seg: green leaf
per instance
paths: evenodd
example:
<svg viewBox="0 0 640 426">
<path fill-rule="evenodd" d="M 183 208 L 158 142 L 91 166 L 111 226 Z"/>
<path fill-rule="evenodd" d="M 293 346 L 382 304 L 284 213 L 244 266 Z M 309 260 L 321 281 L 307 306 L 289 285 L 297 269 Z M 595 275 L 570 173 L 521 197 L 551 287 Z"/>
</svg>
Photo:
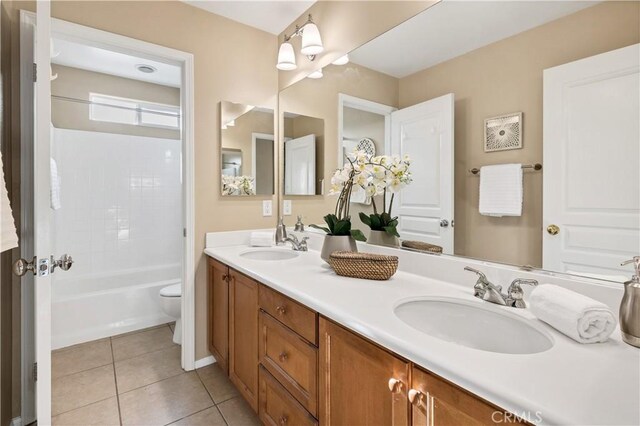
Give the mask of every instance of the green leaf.
<svg viewBox="0 0 640 426">
<path fill-rule="evenodd" d="M 374 230 L 382 230 L 383 224 L 380 215 L 376 215 L 374 214 L 370 216 L 371 225 L 371 229 Z"/>
<path fill-rule="evenodd" d="M 380 218 L 382 222 L 383 225 L 388 225 L 388 224 L 392 219 L 389 213 L 383 212 L 384 213 L 380 214 Z"/>
<path fill-rule="evenodd" d="M 357 229 L 354 229 L 350 231 L 350 234 L 355 240 L 365 242 L 367 240 L 365 236 L 361 231 Z"/>
<path fill-rule="evenodd" d="M 334 235 L 348 235 L 350 234 L 351 226 L 351 222 L 347 220 L 343 220 L 337 222 L 335 227 L 332 233 Z"/>
<path fill-rule="evenodd" d="M 308 225 L 313 228 L 321 230 L 327 233 L 328 234 L 330 234 L 330 230 L 328 228 L 320 226 L 313 224 Z"/>
<path fill-rule="evenodd" d="M 361 221 L 366 225 L 370 227 L 371 227 L 371 221 L 368 215 L 363 212 L 360 212 L 359 215 Z"/>
<path fill-rule="evenodd" d="M 400 237 L 399 233 L 398 233 L 395 225 L 393 226 L 388 226 L 384 227 L 384 231 L 388 234 L 393 236 Z"/>
<path fill-rule="evenodd" d="M 334 214 L 329 214 L 323 217 L 328 226 L 330 230 L 330 233 L 334 233 L 335 228 L 336 224 L 338 221 L 337 216 Z"/>
</svg>

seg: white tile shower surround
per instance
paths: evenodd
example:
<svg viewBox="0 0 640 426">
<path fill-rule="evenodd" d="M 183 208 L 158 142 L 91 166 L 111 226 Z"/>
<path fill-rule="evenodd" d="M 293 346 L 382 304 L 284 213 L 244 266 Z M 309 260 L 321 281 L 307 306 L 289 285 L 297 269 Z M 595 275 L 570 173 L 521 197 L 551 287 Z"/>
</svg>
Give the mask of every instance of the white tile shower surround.
<svg viewBox="0 0 640 426">
<path fill-rule="evenodd" d="M 544 329 L 554 342 L 554 347 L 544 352 L 527 355 L 500 354 L 472 349 L 429 336 L 407 325 L 392 313 L 399 300 L 418 297 L 454 297 L 481 304 L 472 294 L 475 277 L 462 269 L 467 265 L 482 269 L 493 283 L 507 284 L 516 278 L 534 278 L 541 282 L 560 285 L 606 303 L 617 313 L 623 290 L 621 284 L 559 274 L 523 271 L 515 267 L 456 257 L 417 253 L 358 243 L 360 251 L 398 255 L 400 271 L 389 281 L 382 282 L 338 277 L 319 257 L 323 236 L 311 230 L 308 234 L 310 251 L 291 260 L 276 262 L 250 260 L 239 255 L 248 249 L 250 231 L 207 233 L 205 253 L 297 300 L 322 314 L 441 376 L 506 409 L 534 420 L 536 411 L 541 411 L 542 424 L 640 424 L 640 351 L 622 342 L 618 329 L 606 343 L 581 345 L 538 321 L 527 308 L 509 311 Z M 531 293 L 528 287 L 525 291 L 525 301 Z M 490 305 L 491 309 L 509 309 Z"/>
<path fill-rule="evenodd" d="M 53 290 L 53 346 L 57 348 L 167 321 L 155 296 L 161 286 L 180 281 L 182 251 L 181 140 L 175 140 L 54 128 L 52 152 L 56 161 L 61 184 L 61 209 L 54 211 L 54 253 L 59 256 L 64 253 L 72 255 L 75 262 L 71 270 L 55 275 Z"/>
</svg>

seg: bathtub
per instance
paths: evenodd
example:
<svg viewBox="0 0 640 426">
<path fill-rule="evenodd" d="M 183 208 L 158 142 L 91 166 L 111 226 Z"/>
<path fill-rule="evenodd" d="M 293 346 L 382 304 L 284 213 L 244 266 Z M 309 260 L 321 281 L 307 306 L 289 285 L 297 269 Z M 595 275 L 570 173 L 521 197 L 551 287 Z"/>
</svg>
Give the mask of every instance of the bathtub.
<svg viewBox="0 0 640 426">
<path fill-rule="evenodd" d="M 170 322 L 174 320 L 162 311 L 159 298 L 159 290 L 163 287 L 181 282 L 181 265 L 177 264 L 169 266 L 123 271 L 113 274 L 98 276 L 84 276 L 69 278 L 56 277 L 52 284 L 52 348 L 56 349 L 140 329 Z"/>
</svg>

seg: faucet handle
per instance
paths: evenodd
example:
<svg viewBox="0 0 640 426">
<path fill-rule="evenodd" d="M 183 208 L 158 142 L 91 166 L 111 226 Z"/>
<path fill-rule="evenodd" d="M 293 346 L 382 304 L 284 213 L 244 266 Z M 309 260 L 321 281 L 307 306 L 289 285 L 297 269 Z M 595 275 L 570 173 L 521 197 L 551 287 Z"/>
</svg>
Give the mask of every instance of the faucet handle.
<svg viewBox="0 0 640 426">
<path fill-rule="evenodd" d="M 465 266 L 464 269 L 466 271 L 472 272 L 478 275 L 479 279 L 485 282 L 488 282 L 486 275 L 480 271 L 476 269 L 472 268 L 468 266 Z"/>
<path fill-rule="evenodd" d="M 528 279 L 518 278 L 513 280 L 507 291 L 507 298 L 508 296 L 507 305 L 518 308 L 526 308 L 526 304 L 524 301 L 524 292 L 521 287 L 521 284 L 536 286 L 539 284 L 537 280 L 533 279 Z"/>
</svg>

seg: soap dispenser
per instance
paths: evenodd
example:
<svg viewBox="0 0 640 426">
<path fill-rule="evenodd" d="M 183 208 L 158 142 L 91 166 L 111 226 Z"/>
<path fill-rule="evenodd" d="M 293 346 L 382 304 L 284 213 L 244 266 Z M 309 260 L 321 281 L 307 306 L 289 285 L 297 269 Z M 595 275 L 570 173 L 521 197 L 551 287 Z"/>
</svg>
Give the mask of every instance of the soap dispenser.
<svg viewBox="0 0 640 426">
<path fill-rule="evenodd" d="M 632 259 L 624 262 L 620 265 L 622 266 L 633 263 L 635 271 L 633 277 L 628 281 L 624 283 L 624 295 L 621 303 L 619 315 L 622 337 L 625 342 L 633 346 L 640 347 L 640 256 L 636 256 Z"/>
<path fill-rule="evenodd" d="M 279 221 L 276 228 L 275 237 L 275 241 L 276 245 L 280 245 L 284 244 L 287 237 L 286 227 L 283 220 L 283 217 L 280 217 Z"/>
</svg>

